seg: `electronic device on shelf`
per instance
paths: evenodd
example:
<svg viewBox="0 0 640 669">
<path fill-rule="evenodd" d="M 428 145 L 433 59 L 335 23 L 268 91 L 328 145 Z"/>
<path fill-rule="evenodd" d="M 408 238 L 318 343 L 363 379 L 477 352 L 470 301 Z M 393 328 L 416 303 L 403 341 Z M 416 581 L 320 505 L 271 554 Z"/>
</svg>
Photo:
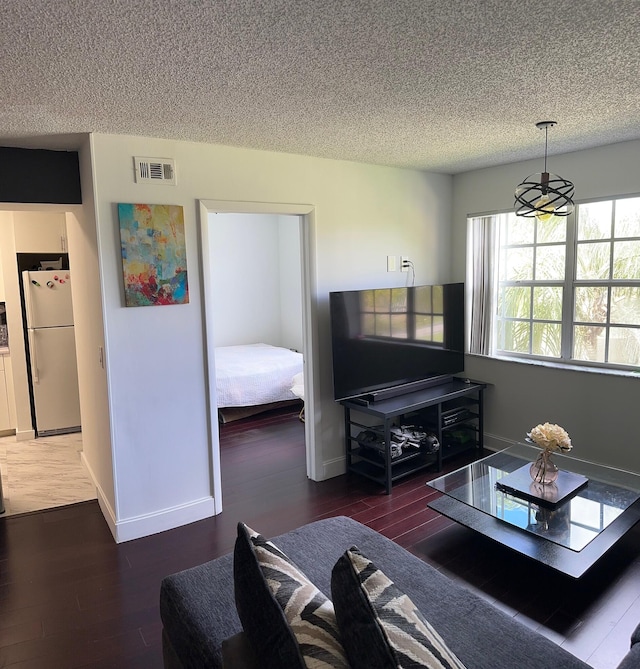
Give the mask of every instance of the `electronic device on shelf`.
<svg viewBox="0 0 640 669">
<path fill-rule="evenodd" d="M 333 369 L 334 398 L 338 401 L 350 398 L 359 398 L 368 403 L 386 397 L 403 394 L 445 381 L 453 375 L 464 371 L 464 283 L 451 283 L 406 287 L 340 291 L 330 292 L 330 305 Z"/>
<path fill-rule="evenodd" d="M 444 426 L 448 426 L 456 424 L 466 420 L 474 415 L 468 409 L 464 408 L 460 408 L 460 409 L 447 413 L 443 415 L 442 420 Z"/>
</svg>

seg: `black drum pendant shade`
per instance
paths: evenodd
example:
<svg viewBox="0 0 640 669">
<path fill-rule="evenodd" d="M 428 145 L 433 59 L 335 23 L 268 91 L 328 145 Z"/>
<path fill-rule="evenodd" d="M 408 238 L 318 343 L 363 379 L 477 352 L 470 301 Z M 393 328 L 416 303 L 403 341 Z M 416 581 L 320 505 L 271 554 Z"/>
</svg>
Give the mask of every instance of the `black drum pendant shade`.
<svg viewBox="0 0 640 669">
<path fill-rule="evenodd" d="M 557 175 L 547 172 L 547 150 L 548 128 L 556 125 L 556 121 L 544 121 L 536 123 L 536 127 L 545 130 L 544 172 L 529 175 L 515 190 L 515 197 L 516 215 L 526 217 L 535 217 L 542 221 L 548 220 L 555 216 L 568 216 L 574 211 L 574 204 L 572 199 L 574 192 L 574 187 L 573 183 Z"/>
</svg>

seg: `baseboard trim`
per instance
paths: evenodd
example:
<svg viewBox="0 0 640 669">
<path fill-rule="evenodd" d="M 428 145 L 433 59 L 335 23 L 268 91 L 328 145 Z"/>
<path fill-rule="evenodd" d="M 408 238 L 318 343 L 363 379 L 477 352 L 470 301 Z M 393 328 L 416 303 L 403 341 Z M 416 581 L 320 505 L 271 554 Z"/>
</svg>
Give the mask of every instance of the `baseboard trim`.
<svg viewBox="0 0 640 669">
<path fill-rule="evenodd" d="M 114 510 L 103 491 L 96 478 L 88 460 L 85 456 L 84 450 L 81 453 L 81 462 L 90 479 L 96 488 L 96 495 L 100 508 L 114 539 L 116 538 L 116 519 Z"/>
<path fill-rule="evenodd" d="M 215 506 L 213 497 L 206 497 L 186 504 L 131 518 L 116 521 L 114 537 L 117 543 L 125 542 L 158 533 L 211 517 L 215 514 Z"/>
<path fill-rule="evenodd" d="M 35 430 L 31 429 L 32 430 L 16 431 L 16 441 L 27 441 L 35 439 Z"/>
<path fill-rule="evenodd" d="M 207 518 L 214 515 L 215 505 L 213 497 L 206 497 L 186 504 L 123 520 L 118 520 L 114 509 L 98 483 L 88 462 L 82 452 L 81 459 L 83 464 L 96 488 L 98 503 L 107 524 L 116 543 L 120 543 L 148 536 Z"/>
<path fill-rule="evenodd" d="M 114 539 L 117 543 L 116 532 L 116 521 L 113 509 L 99 489 L 97 492 L 97 499 L 104 518 Z"/>
<path fill-rule="evenodd" d="M 328 479 L 345 474 L 346 470 L 346 456 L 341 457 L 323 462 L 323 476 L 322 480 Z"/>
</svg>

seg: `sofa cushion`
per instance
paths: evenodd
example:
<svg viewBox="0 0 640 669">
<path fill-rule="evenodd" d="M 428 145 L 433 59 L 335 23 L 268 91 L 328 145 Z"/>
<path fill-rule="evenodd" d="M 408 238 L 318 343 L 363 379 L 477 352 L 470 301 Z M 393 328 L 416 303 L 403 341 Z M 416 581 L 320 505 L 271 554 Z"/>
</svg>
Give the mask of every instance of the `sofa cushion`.
<svg viewBox="0 0 640 669">
<path fill-rule="evenodd" d="M 236 607 L 245 632 L 264 667 L 312 669 L 348 669 L 348 664 L 341 644 L 332 603 L 277 546 L 240 522 L 234 552 L 234 583 Z"/>
<path fill-rule="evenodd" d="M 463 669 L 463 665 L 408 597 L 391 580 L 354 546 L 343 554 L 334 567 L 332 573 L 332 594 L 337 618 L 344 646 L 352 669 L 385 669 L 389 667 L 427 667 L 431 669 Z"/>
</svg>

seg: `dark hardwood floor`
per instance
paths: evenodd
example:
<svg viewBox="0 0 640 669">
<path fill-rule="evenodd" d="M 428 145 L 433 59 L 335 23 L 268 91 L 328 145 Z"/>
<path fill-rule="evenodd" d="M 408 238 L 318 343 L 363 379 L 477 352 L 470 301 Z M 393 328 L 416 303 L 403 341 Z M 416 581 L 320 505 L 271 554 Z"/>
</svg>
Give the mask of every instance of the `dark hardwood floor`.
<svg viewBox="0 0 640 669">
<path fill-rule="evenodd" d="M 315 519 L 346 514 L 376 529 L 529 626 L 546 635 L 598 669 L 614 668 L 629 647 L 629 635 L 640 620 L 640 527 L 636 527 L 589 572 L 578 581 L 559 575 L 443 518 L 425 505 L 432 494 L 424 482 L 436 473 L 420 473 L 395 485 L 391 496 L 384 495 L 381 488 L 361 478 L 344 476 L 318 483 L 306 479 L 303 428 L 295 409 L 221 426 L 224 512 L 218 516 L 139 540 L 116 545 L 95 501 L 19 516 L 0 518 L 0 666 L 14 669 L 162 667 L 161 628 L 158 606 L 159 583 L 164 576 L 231 551 L 239 519 L 269 537 Z M 466 463 L 463 459 L 448 465 L 450 470 Z"/>
</svg>

